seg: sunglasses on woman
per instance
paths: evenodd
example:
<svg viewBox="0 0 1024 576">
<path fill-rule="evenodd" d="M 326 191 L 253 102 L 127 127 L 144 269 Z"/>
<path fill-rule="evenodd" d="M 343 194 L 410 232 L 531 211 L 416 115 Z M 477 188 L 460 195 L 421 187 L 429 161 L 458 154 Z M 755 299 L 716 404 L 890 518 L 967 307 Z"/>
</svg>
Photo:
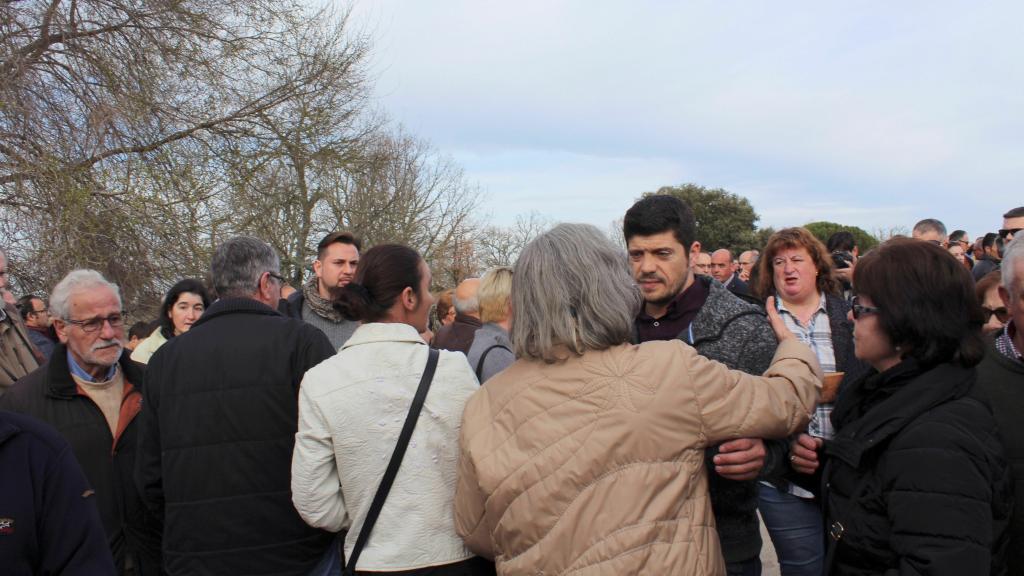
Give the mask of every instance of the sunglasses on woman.
<svg viewBox="0 0 1024 576">
<path fill-rule="evenodd" d="M 1000 323 L 1006 324 L 1009 320 L 1009 313 L 1007 307 L 1002 307 L 991 309 L 983 306 L 982 308 L 984 323 L 988 323 L 994 314 Z"/>
<path fill-rule="evenodd" d="M 868 306 L 866 306 L 859 304 L 859 297 L 855 295 L 852 299 L 852 314 L 854 319 L 858 319 L 865 314 L 876 314 L 880 312 L 880 308 Z"/>
</svg>

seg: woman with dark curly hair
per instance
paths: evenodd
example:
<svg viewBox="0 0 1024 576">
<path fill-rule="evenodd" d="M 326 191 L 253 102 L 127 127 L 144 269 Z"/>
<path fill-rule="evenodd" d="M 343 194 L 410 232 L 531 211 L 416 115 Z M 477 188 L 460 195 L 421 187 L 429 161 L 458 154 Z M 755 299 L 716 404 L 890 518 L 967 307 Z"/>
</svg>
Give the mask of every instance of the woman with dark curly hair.
<svg viewBox="0 0 1024 576">
<path fill-rule="evenodd" d="M 900 238 L 891 240 L 860 259 L 854 273 L 855 296 L 850 316 L 854 324 L 855 355 L 873 368 L 868 375 L 851 383 L 840 393 L 831 417 L 836 433 L 829 441 L 793 445 L 793 467 L 812 474 L 824 459 L 825 510 L 829 541 L 825 570 L 830 574 L 1001 574 L 1005 570 L 1006 526 L 1012 507 L 1011 484 L 995 420 L 987 407 L 969 395 L 976 379 L 975 367 L 983 356 L 982 319 L 969 272 L 942 247 L 916 240 Z"/>
<path fill-rule="evenodd" d="M 172 286 L 165 296 L 159 311 L 159 327 L 132 352 L 131 359 L 147 365 L 152 355 L 167 341 L 189 330 L 211 303 L 209 293 L 201 281 L 194 279 L 183 279 Z"/>
<path fill-rule="evenodd" d="M 834 259 L 825 246 L 806 229 L 797 227 L 780 230 L 770 237 L 758 265 L 754 290 L 761 300 L 775 295 L 776 308 L 791 332 L 814 352 L 826 376 L 826 384 L 807 431 L 814 439 L 829 439 L 832 435 L 829 417 L 840 382 L 852 379 L 866 372 L 868 367 L 855 358 L 851 323 L 847 318 L 849 304 L 841 295 L 841 285 L 834 273 Z M 816 498 L 818 478 L 785 470 L 759 485 L 759 508 L 777 553 L 782 576 L 820 576 L 824 559 L 824 536 L 819 503 Z"/>
</svg>

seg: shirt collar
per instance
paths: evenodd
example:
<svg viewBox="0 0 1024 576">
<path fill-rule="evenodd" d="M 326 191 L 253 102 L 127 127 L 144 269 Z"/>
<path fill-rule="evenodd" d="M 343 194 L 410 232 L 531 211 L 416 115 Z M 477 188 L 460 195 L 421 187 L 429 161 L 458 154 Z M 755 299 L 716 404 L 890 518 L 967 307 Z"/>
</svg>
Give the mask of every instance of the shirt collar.
<svg viewBox="0 0 1024 576">
<path fill-rule="evenodd" d="M 827 313 L 827 300 L 824 292 L 819 292 L 820 297 L 819 301 L 819 305 L 815 313 L 822 312 Z M 777 310 L 786 312 L 787 314 L 794 315 L 786 306 L 782 298 L 776 293 L 775 297 Z"/>
<path fill-rule="evenodd" d="M 82 368 L 75 360 L 69 348 L 67 352 L 67 358 L 69 367 L 72 375 L 82 380 L 93 383 L 98 382 L 105 382 L 111 380 L 114 376 L 118 367 L 118 363 L 113 364 L 109 369 L 104 379 L 102 380 L 98 380 Z"/>
<path fill-rule="evenodd" d="M 1002 333 L 998 339 L 1002 341 L 996 344 L 1002 344 L 1004 354 L 1007 352 L 1011 353 L 1013 358 L 1020 360 L 1024 359 L 1020 350 L 1017 349 L 1014 340 L 1017 328 L 1012 317 L 1009 322 L 1004 326 Z"/>
</svg>

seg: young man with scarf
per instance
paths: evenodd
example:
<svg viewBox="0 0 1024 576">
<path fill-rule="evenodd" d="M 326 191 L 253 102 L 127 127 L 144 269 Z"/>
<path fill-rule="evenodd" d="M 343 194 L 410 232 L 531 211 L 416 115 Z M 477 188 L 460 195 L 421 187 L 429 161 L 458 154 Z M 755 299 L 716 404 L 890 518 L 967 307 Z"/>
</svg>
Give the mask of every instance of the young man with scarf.
<svg viewBox="0 0 1024 576">
<path fill-rule="evenodd" d="M 357 322 L 346 319 L 335 310 L 332 303 L 336 293 L 354 278 L 361 248 L 361 241 L 349 232 L 341 231 L 328 234 L 317 245 L 317 258 L 313 263 L 314 276 L 279 306 L 279 311 L 293 318 L 299 319 L 321 330 L 327 336 L 336 351 L 349 339 L 358 326 Z"/>
</svg>

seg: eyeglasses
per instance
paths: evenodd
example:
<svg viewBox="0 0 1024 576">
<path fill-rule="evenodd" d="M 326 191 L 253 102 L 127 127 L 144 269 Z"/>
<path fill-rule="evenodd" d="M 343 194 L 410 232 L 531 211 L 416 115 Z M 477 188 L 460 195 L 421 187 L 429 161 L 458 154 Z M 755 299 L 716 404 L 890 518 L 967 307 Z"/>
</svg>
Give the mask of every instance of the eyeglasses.
<svg viewBox="0 0 1024 576">
<path fill-rule="evenodd" d="M 110 324 L 111 328 L 118 328 L 124 325 L 124 312 L 112 314 L 106 317 L 100 317 L 84 320 L 64 319 L 65 322 L 79 326 L 86 333 L 96 332 L 102 328 L 105 322 Z"/>
<path fill-rule="evenodd" d="M 858 319 L 865 314 L 876 314 L 882 310 L 877 307 L 864 306 L 859 304 L 859 297 L 855 296 L 852 300 L 852 314 L 854 319 Z"/>
<path fill-rule="evenodd" d="M 991 309 L 986 307 L 982 307 L 983 317 L 984 318 L 983 323 L 988 323 L 993 315 L 1003 324 L 1007 323 L 1009 320 L 1009 313 L 1006 307 L 1000 307 L 995 309 Z"/>
<path fill-rule="evenodd" d="M 277 280 L 282 284 L 286 283 L 285 278 L 276 273 L 268 271 L 267 274 L 271 277 Z"/>
<path fill-rule="evenodd" d="M 1006 239 L 1010 235 L 1016 236 L 1021 230 L 1024 230 L 1024 228 L 1015 228 L 1011 229 L 1000 229 L 998 232 L 999 237 Z"/>
</svg>

